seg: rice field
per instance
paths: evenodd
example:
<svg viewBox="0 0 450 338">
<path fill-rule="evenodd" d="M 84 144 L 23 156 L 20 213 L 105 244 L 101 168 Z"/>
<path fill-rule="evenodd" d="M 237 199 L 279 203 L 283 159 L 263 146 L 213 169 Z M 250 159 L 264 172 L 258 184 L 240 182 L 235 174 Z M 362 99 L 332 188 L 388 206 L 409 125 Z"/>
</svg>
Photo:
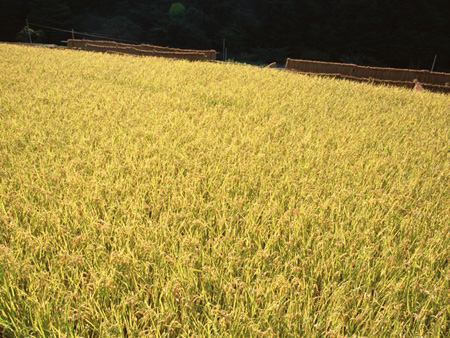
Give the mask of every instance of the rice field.
<svg viewBox="0 0 450 338">
<path fill-rule="evenodd" d="M 316 77 L 229 63 L 193 62 L 8 45 L 0 43 L 0 337 L 450 337 L 450 96 Z"/>
</svg>

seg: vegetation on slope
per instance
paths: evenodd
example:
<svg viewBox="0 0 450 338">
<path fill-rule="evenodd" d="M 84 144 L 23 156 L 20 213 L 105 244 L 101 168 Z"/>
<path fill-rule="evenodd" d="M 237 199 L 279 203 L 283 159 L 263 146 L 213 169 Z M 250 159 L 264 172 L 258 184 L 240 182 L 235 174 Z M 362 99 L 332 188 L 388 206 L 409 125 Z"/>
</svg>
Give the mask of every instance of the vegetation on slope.
<svg viewBox="0 0 450 338">
<path fill-rule="evenodd" d="M 193 49 L 213 49 L 222 52 L 225 38 L 228 58 L 244 62 L 265 63 L 277 62 L 282 65 L 288 58 L 353 63 L 368 66 L 385 66 L 397 68 L 431 69 L 435 55 L 434 71 L 450 71 L 450 2 L 446 0 L 411 0 L 407 2 L 386 0 L 369 1 L 365 0 L 340 1 L 334 0 L 229 0 L 213 1 L 191 0 L 129 0 L 116 1 L 94 0 L 0 0 L 0 41 L 29 41 L 28 31 L 24 29 L 27 18 L 32 31 L 32 41 L 58 44 L 72 37 L 72 28 L 77 38 L 90 38 L 79 32 L 126 40 L 132 42 Z M 218 58 L 223 59 L 223 53 Z"/>
<path fill-rule="evenodd" d="M 320 78 L 233 64 L 205 63 L 0 45 L 0 331 L 5 336 L 50 336 L 58 335 L 92 337 L 121 336 L 231 336 L 321 336 L 450 336 L 450 100 L 449 96 Z"/>
</svg>

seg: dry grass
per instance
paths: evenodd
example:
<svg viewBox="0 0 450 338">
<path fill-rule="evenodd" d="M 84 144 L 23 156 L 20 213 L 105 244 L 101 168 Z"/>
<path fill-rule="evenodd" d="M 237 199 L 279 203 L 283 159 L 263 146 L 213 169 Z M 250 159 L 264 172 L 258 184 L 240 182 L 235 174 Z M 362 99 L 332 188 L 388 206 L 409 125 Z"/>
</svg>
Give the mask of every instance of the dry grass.
<svg viewBox="0 0 450 338">
<path fill-rule="evenodd" d="M 127 337 L 210 337 L 299 337 L 448 337 L 450 333 L 450 96 L 424 92 L 420 96 L 410 90 L 304 76 L 298 74 L 225 63 L 215 64 L 0 45 L 0 331 L 5 336 Z"/>
</svg>

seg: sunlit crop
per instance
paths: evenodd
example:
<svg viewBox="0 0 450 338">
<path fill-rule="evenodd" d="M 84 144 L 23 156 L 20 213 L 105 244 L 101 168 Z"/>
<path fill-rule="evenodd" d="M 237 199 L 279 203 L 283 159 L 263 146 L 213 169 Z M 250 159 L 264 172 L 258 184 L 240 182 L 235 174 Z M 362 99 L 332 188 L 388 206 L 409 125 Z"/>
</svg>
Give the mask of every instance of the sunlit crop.
<svg viewBox="0 0 450 338">
<path fill-rule="evenodd" d="M 450 96 L 315 77 L 230 63 L 194 62 L 25 47 L 0 44 L 0 337 L 58 336 L 77 337 L 403 337 L 450 337 Z"/>
</svg>

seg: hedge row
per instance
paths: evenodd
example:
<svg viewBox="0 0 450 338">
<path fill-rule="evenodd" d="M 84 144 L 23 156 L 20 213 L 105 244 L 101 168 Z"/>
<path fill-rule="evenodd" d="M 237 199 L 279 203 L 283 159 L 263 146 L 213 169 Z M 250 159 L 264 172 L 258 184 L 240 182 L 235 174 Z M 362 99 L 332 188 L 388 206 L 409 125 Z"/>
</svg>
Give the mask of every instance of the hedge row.
<svg viewBox="0 0 450 338">
<path fill-rule="evenodd" d="M 431 88 L 435 88 L 444 90 L 450 82 L 450 74 L 446 73 L 432 72 L 425 70 L 414 70 L 374 67 L 366 67 L 353 64 L 330 63 L 324 62 L 303 60 L 287 59 L 286 65 L 286 69 L 306 73 L 335 75 L 351 77 L 353 79 L 371 79 L 372 81 L 393 82 L 412 82 L 416 79 L 421 83 Z"/>
<path fill-rule="evenodd" d="M 119 53 L 146 56 L 155 56 L 186 59 L 194 61 L 216 60 L 216 54 L 215 50 L 198 50 L 182 49 L 149 45 L 145 44 L 135 45 L 120 43 L 112 41 L 102 41 L 69 39 L 68 42 L 68 47 L 74 49 L 74 48 L 79 49 L 95 51 Z"/>
</svg>

